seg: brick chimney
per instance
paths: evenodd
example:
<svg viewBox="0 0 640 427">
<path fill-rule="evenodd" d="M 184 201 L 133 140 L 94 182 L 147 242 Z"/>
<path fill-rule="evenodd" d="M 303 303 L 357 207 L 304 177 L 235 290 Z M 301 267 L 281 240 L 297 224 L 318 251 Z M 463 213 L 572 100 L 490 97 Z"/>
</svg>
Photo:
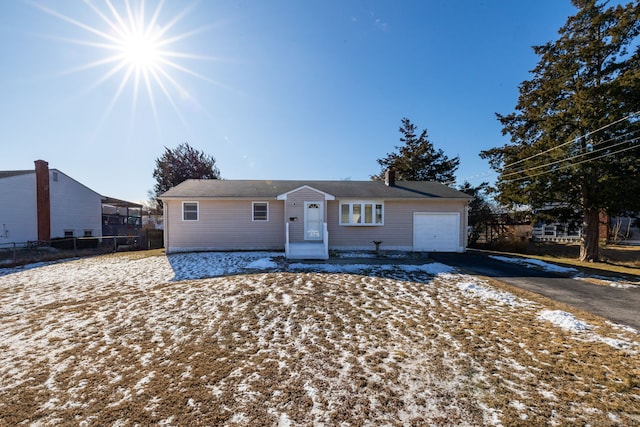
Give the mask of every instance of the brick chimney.
<svg viewBox="0 0 640 427">
<path fill-rule="evenodd" d="M 392 168 L 388 168 L 385 173 L 385 184 L 390 187 L 395 186 L 395 182 L 396 172 Z"/>
<path fill-rule="evenodd" d="M 48 163 L 43 160 L 35 160 L 36 188 L 37 214 L 37 230 L 38 240 L 43 241 L 49 241 L 51 238 L 51 222 L 50 199 L 50 184 Z"/>
</svg>

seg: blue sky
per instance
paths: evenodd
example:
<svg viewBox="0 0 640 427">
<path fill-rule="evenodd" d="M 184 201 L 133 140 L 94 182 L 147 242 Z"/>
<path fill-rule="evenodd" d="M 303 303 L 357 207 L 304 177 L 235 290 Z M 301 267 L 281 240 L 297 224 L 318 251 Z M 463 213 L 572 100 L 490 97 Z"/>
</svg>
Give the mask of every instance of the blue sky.
<svg viewBox="0 0 640 427">
<path fill-rule="evenodd" d="M 105 62 L 115 51 L 104 47 L 123 37 L 105 21 L 118 22 L 107 2 L 57 1 L 5 1 L 0 7 L 0 54 L 3 58 L 0 70 L 0 170 L 30 169 L 39 158 L 103 195 L 135 201 L 145 200 L 154 183 L 152 174 L 156 160 L 165 150 L 184 142 L 215 157 L 222 176 L 228 179 L 342 179 L 365 180 L 380 170 L 376 161 L 399 145 L 401 118 L 407 117 L 449 156 L 460 155 L 459 183 L 466 179 L 473 184 L 496 177 L 477 153 L 506 142 L 494 113 L 510 113 L 517 102 L 518 84 L 527 78 L 538 60 L 530 47 L 556 39 L 557 31 L 575 11 L 568 0 L 314 1 L 181 1 L 145 1 L 143 21 L 148 26 L 157 12 L 154 29 L 167 29 L 160 39 L 168 42 L 159 50 L 175 52 L 157 72 L 160 83 L 150 75 L 148 88 L 142 73 L 136 91 L 135 72 L 124 79 L 133 59 L 114 71 L 117 62 Z M 129 28 L 125 1 L 112 0 L 112 5 Z M 140 9 L 138 0 L 129 1 L 134 16 Z"/>
</svg>

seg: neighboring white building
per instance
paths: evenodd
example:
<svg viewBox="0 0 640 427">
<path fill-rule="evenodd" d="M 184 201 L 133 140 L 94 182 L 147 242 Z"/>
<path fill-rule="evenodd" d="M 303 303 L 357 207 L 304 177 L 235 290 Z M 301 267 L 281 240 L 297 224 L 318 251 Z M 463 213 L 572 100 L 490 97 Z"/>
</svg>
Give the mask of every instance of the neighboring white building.
<svg viewBox="0 0 640 427">
<path fill-rule="evenodd" d="M 0 171 L 0 243 L 0 247 L 8 243 L 21 243 L 40 240 L 44 241 L 62 237 L 102 237 L 102 196 L 57 169 L 49 169 L 46 161 L 36 160 L 36 170 Z"/>
</svg>

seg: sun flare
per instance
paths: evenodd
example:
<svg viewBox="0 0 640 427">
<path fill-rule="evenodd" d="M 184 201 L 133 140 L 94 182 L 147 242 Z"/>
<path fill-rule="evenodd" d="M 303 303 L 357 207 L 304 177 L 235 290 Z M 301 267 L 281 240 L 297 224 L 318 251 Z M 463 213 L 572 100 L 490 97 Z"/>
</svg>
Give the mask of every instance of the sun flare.
<svg viewBox="0 0 640 427">
<path fill-rule="evenodd" d="M 179 82 L 177 75 L 181 73 L 212 83 L 217 83 L 182 64 L 186 59 L 209 60 L 214 58 L 184 52 L 176 47 L 176 42 L 181 41 L 207 29 L 200 28 L 177 34 L 171 34 L 177 24 L 193 7 L 187 7 L 171 17 L 166 23 L 162 22 L 161 16 L 163 1 L 156 2 L 155 8 L 146 8 L 145 0 L 129 0 L 114 2 L 106 0 L 101 7 L 87 0 L 83 3 L 99 18 L 99 25 L 89 25 L 89 19 L 83 20 L 70 16 L 36 3 L 32 3 L 35 7 L 84 31 L 78 38 L 63 39 L 63 41 L 104 51 L 105 55 L 101 59 L 75 67 L 69 72 L 76 72 L 94 68 L 105 68 L 104 74 L 87 90 L 91 90 L 109 80 L 121 78 L 101 121 L 101 127 L 115 107 L 127 87 L 132 88 L 131 96 L 134 113 L 139 100 L 139 94 L 142 85 L 146 93 L 157 124 L 161 121 L 158 117 L 156 92 L 162 93 L 182 122 L 186 124 L 176 100 L 187 99 L 196 104 L 196 98 Z"/>
<path fill-rule="evenodd" d="M 152 38 L 148 36 L 139 34 L 132 34 L 132 35 L 123 39 L 121 46 L 124 60 L 137 69 L 147 70 L 156 68 L 161 66 L 161 62 L 160 60 L 162 53 L 157 47 L 156 44 Z"/>
</svg>

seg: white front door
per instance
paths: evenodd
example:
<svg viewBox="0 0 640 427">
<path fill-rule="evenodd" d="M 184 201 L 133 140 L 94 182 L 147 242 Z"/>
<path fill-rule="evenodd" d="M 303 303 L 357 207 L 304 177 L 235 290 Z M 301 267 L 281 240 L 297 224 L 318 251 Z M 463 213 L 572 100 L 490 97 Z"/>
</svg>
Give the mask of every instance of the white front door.
<svg viewBox="0 0 640 427">
<path fill-rule="evenodd" d="M 304 227 L 304 240 L 322 240 L 323 236 L 323 225 L 324 221 L 323 214 L 323 206 L 322 202 L 305 202 Z"/>
</svg>

